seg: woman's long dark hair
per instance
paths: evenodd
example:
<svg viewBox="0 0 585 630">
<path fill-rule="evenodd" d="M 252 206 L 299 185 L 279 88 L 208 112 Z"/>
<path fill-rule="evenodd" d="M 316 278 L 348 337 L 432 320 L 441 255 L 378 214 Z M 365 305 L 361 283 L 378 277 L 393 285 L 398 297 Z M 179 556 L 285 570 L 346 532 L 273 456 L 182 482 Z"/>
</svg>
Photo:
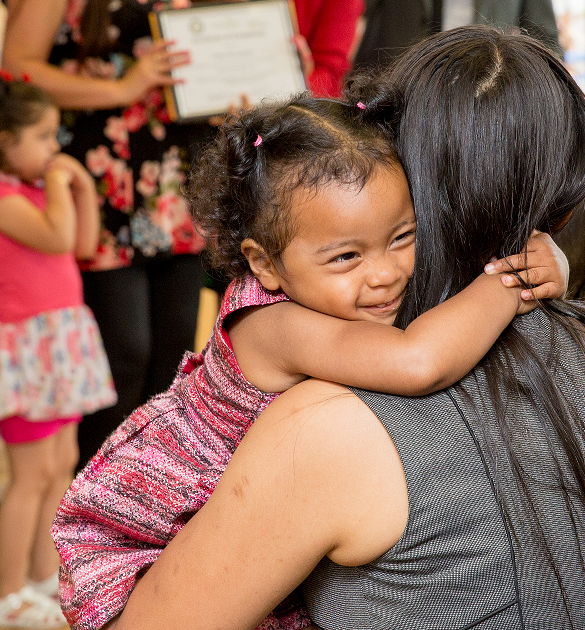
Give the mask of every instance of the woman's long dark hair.
<svg viewBox="0 0 585 630">
<path fill-rule="evenodd" d="M 401 113 L 398 123 L 388 125 L 396 135 L 399 154 L 409 181 L 417 219 L 416 256 L 415 269 L 395 324 L 404 328 L 419 315 L 460 291 L 479 275 L 491 256 L 501 258 L 524 250 L 533 229 L 553 233 L 572 210 L 582 205 L 585 198 L 585 97 L 560 61 L 540 43 L 520 33 L 506 33 L 486 27 L 467 27 L 435 35 L 409 49 L 386 74 L 374 79 L 357 76 L 347 86 L 347 98 L 377 108 L 380 102 L 394 105 Z M 506 403 L 510 400 L 523 400 L 536 409 L 556 467 L 554 477 L 575 531 L 582 526 L 576 505 L 585 503 L 585 430 L 582 410 L 576 410 L 554 380 L 555 368 L 563 363 L 553 337 L 568 332 L 584 353 L 584 304 L 551 301 L 540 305 L 550 320 L 553 338 L 545 362 L 532 350 L 530 342 L 515 325 L 508 328 L 482 363 L 496 415 L 494 427 L 505 445 L 514 480 L 528 514 L 526 529 L 538 542 L 543 555 L 553 570 L 564 601 L 564 614 L 571 628 L 575 627 L 566 587 L 546 529 L 546 515 L 538 505 L 538 487 L 520 452 L 515 418 Z M 584 577 L 585 565 L 579 537 L 575 535 Z M 516 509 L 500 494 L 508 517 Z M 554 454 L 553 444 L 561 444 L 561 461 Z M 493 447 L 487 458 L 498 460 Z M 488 447 L 493 445 L 485 428 Z"/>
<path fill-rule="evenodd" d="M 110 21 L 109 8 L 110 0 L 87 0 L 82 14 L 80 23 L 81 39 L 79 50 L 79 61 L 83 61 L 88 57 L 101 57 L 110 51 L 112 44 L 109 33 Z"/>
</svg>

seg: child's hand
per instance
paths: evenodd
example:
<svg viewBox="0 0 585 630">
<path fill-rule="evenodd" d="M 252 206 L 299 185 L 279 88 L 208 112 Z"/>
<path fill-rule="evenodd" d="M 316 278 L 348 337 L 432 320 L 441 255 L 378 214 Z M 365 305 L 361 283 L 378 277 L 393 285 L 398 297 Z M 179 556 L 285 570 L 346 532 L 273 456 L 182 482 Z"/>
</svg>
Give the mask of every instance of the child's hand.
<svg viewBox="0 0 585 630">
<path fill-rule="evenodd" d="M 506 287 L 516 287 L 521 285 L 520 281 L 513 275 L 506 273 L 510 271 L 520 271 L 519 276 L 528 284 L 534 286 L 521 292 L 521 299 L 528 302 L 536 300 L 563 298 L 567 292 L 569 277 L 569 265 L 566 257 L 560 248 L 555 244 L 550 235 L 534 230 L 527 244 L 527 254 L 522 253 L 488 263 L 484 269 L 486 274 L 490 274 L 504 272 L 501 278 Z"/>
<path fill-rule="evenodd" d="M 71 156 L 63 153 L 59 153 L 52 159 L 48 169 L 48 173 L 57 171 L 63 173 L 64 177 L 73 190 L 85 187 L 92 179 L 90 175 L 80 162 Z"/>
</svg>

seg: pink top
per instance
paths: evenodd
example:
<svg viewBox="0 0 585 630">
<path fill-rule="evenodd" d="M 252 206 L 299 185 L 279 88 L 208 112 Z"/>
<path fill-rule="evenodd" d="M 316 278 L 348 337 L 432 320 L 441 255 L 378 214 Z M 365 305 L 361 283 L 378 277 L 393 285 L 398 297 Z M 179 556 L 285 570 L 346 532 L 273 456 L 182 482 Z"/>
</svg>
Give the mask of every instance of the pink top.
<svg viewBox="0 0 585 630">
<path fill-rule="evenodd" d="M 82 280 L 76 262 L 72 253 L 58 255 L 42 253 L 18 242 L 0 233 L 0 322 L 14 322 L 31 317 L 43 312 L 64 308 L 81 306 L 83 302 Z M 0 199 L 12 195 L 22 195 L 43 212 L 45 207 L 45 192 L 43 188 L 26 184 L 13 177 L 0 174 Z"/>
<path fill-rule="evenodd" d="M 358 21 L 364 10 L 364 0 L 295 0 L 299 31 L 306 39 L 313 57 L 315 69 L 309 78 L 309 86 L 314 95 L 335 97 L 340 95 L 344 76 L 351 66 L 350 53 L 355 40 Z"/>
<path fill-rule="evenodd" d="M 213 333 L 202 355 L 188 355 L 179 374 L 169 390 L 155 397 L 131 414 L 104 444 L 98 453 L 74 481 L 61 503 L 54 522 L 52 533 L 61 558 L 61 605 L 72 630 L 97 630 L 123 609 L 139 575 L 153 563 L 170 541 L 209 498 L 237 446 L 253 422 L 278 394 L 263 392 L 246 380 L 238 365 L 224 323 L 230 315 L 246 307 L 271 304 L 289 299 L 283 292 L 267 292 L 253 276 L 249 275 L 231 283 L 226 292 Z M 311 622 L 299 599 L 291 597 L 281 604 L 260 626 L 265 630 L 301 630 Z"/>
</svg>

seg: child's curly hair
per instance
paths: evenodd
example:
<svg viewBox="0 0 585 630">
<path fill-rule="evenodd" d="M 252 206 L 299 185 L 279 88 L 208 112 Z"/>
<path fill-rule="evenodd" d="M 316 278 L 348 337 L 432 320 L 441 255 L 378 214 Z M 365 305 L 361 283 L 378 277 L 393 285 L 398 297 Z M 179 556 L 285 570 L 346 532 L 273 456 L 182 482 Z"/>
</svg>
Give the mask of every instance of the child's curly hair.
<svg viewBox="0 0 585 630">
<path fill-rule="evenodd" d="M 295 228 L 289 212 L 292 194 L 299 189 L 314 190 L 331 182 L 349 185 L 363 186 L 379 164 L 390 166 L 398 161 L 389 128 L 384 121 L 388 119 L 388 112 L 338 100 L 316 98 L 303 93 L 284 103 L 264 105 L 227 121 L 219 131 L 215 140 L 203 153 L 196 168 L 192 172 L 186 191 L 194 218 L 209 241 L 210 264 L 228 281 L 249 271 L 248 264 L 240 249 L 243 239 L 250 238 L 260 244 L 273 262 L 278 263 L 284 250 L 294 235 Z"/>
</svg>

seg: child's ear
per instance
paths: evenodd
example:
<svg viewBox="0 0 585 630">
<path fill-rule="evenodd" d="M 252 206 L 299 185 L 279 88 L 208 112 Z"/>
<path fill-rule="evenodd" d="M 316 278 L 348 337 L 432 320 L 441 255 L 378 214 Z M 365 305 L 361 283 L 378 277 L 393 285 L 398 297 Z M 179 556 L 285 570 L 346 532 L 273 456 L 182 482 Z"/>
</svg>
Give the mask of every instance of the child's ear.
<svg viewBox="0 0 585 630">
<path fill-rule="evenodd" d="M 262 246 L 252 239 L 248 238 L 241 243 L 241 251 L 248 261 L 251 271 L 263 286 L 268 290 L 275 291 L 280 289 L 280 277 L 274 265 L 266 253 Z"/>
</svg>

